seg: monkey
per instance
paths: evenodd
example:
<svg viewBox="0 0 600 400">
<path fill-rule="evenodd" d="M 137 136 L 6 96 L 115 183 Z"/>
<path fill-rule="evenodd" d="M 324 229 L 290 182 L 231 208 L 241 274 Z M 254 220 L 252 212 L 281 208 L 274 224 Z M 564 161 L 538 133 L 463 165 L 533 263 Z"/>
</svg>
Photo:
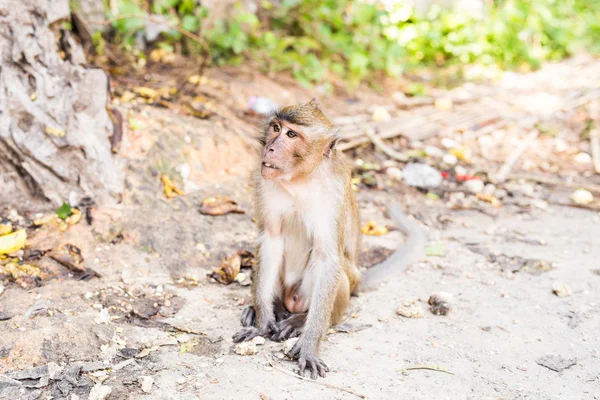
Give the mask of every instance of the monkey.
<svg viewBox="0 0 600 400">
<path fill-rule="evenodd" d="M 351 296 L 359 287 L 361 275 L 358 264 L 361 235 L 358 204 L 351 183 L 351 161 L 335 147 L 340 138 L 339 132 L 325 116 L 314 99 L 305 104 L 289 106 L 275 112 L 267 122 L 260 140 L 262 146 L 260 163 L 254 175 L 254 190 L 259 234 L 258 243 L 258 263 L 252 285 L 253 305 L 244 309 L 241 320 L 244 328 L 233 336 L 234 342 L 246 341 L 260 335 L 279 340 L 300 336 L 287 356 L 298 359 L 299 373 L 304 376 L 307 372 L 311 378 L 325 377 L 330 368 L 318 357 L 320 343 L 330 326 L 340 323 Z M 423 249 L 423 236 L 397 206 L 388 207 L 390 214 L 405 232 L 410 232 L 406 247 L 399 250 L 377 268 L 383 270 L 364 274 L 374 279 L 360 286 L 367 289 L 385 276 L 390 268 L 395 268 L 419 248 Z"/>
</svg>

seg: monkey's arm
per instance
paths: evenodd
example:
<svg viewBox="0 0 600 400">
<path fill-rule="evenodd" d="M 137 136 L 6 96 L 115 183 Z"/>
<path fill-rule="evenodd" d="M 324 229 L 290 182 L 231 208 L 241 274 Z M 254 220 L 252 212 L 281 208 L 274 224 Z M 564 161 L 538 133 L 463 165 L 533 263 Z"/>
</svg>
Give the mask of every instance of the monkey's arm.
<svg viewBox="0 0 600 400">
<path fill-rule="evenodd" d="M 395 202 L 391 202 L 388 206 L 388 213 L 390 217 L 407 236 L 407 240 L 405 244 L 399 248 L 387 259 L 383 262 L 367 270 L 363 275 L 358 287 L 358 291 L 368 291 L 373 289 L 384 281 L 389 279 L 391 273 L 400 272 L 403 267 L 414 263 L 425 256 L 426 233 L 418 224 L 410 220 L 404 212 L 399 204 Z"/>
<path fill-rule="evenodd" d="M 261 240 L 259 250 L 259 263 L 257 272 L 254 278 L 255 282 L 254 295 L 254 310 L 256 314 L 256 327 L 247 327 L 238 332 L 233 338 L 235 342 L 250 340 L 257 336 L 263 336 L 271 334 L 275 328 L 274 300 L 282 295 L 278 290 L 279 276 L 283 260 L 284 248 L 284 241 L 282 235 L 274 235 L 266 231 L 261 236 Z"/>
</svg>

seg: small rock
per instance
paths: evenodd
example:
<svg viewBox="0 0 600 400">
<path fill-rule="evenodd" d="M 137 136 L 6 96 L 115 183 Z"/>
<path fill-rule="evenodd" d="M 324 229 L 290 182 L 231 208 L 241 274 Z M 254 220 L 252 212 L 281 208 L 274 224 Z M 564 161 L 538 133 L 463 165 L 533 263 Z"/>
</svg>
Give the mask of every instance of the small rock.
<svg viewBox="0 0 600 400">
<path fill-rule="evenodd" d="M 582 205 L 591 204 L 594 200 L 592 193 L 587 190 L 583 189 L 579 189 L 575 191 L 574 191 L 572 195 L 571 194 L 571 199 L 574 203 Z"/>
<path fill-rule="evenodd" d="M 433 157 L 437 158 L 441 158 L 444 156 L 444 152 L 442 150 L 435 146 L 427 145 L 429 146 L 425 146 L 423 150 L 424 150 L 427 155 Z"/>
<path fill-rule="evenodd" d="M 445 98 L 441 98 L 435 99 L 434 104 L 436 108 L 441 110 L 446 111 L 452 110 L 453 106 L 453 102 L 451 98 L 447 97 Z"/>
<path fill-rule="evenodd" d="M 14 315 L 8 312 L 4 312 L 0 311 L 0 321 L 3 321 L 10 320 L 13 316 Z"/>
<path fill-rule="evenodd" d="M 58 380 L 62 379 L 62 374 L 64 367 L 60 366 L 57 364 L 53 362 L 49 362 L 47 365 L 49 379 L 54 380 Z"/>
<path fill-rule="evenodd" d="M 493 194 L 496 190 L 496 186 L 494 184 L 488 183 L 490 184 L 486 184 L 483 191 L 486 193 L 491 194 Z"/>
<path fill-rule="evenodd" d="M 552 286 L 552 292 L 559 297 L 566 297 L 571 295 L 572 293 L 571 288 L 567 285 L 563 283 L 559 282 L 555 282 Z"/>
<path fill-rule="evenodd" d="M 455 140 L 448 138 L 442 138 L 441 141 L 442 146 L 447 149 L 455 148 L 459 145 L 458 144 Z"/>
<path fill-rule="evenodd" d="M 142 376 L 137 379 L 140 383 L 141 388 L 144 393 L 150 393 L 152 390 L 152 388 L 154 380 L 152 377 L 148 376 Z"/>
<path fill-rule="evenodd" d="M 374 107 L 373 108 L 373 112 L 372 117 L 373 121 L 378 122 L 383 121 L 387 121 L 391 119 L 391 117 L 388 111 L 385 107 L 380 106 L 376 106 Z"/>
<path fill-rule="evenodd" d="M 442 158 L 443 163 L 448 164 L 446 165 L 452 166 L 456 165 L 458 163 L 458 159 L 455 155 L 451 154 L 444 154 Z"/>
<path fill-rule="evenodd" d="M 19 387 L 23 385 L 22 384 L 21 382 L 15 379 L 10 378 L 6 376 L 0 375 L 0 393 L 7 387 L 11 386 L 15 386 Z"/>
<path fill-rule="evenodd" d="M 508 194 L 508 192 L 506 190 L 502 189 L 496 189 L 493 194 L 494 196 L 495 197 L 499 199 L 504 199 Z"/>
<path fill-rule="evenodd" d="M 417 304 L 415 300 L 405 300 L 395 312 L 399 315 L 408 318 L 422 318 L 424 315 L 421 306 Z"/>
<path fill-rule="evenodd" d="M 119 355 L 122 357 L 127 359 L 135 357 L 138 352 L 138 350 L 134 348 L 125 347 L 125 348 L 119 350 Z"/>
<path fill-rule="evenodd" d="M 242 342 L 235 345 L 234 352 L 239 355 L 245 356 L 250 355 L 255 355 L 257 352 L 257 348 L 255 343 L 251 342 Z"/>
<path fill-rule="evenodd" d="M 442 176 L 440 172 L 434 168 L 426 164 L 414 163 L 410 163 L 404 167 L 403 171 L 402 171 L 405 183 L 411 186 L 425 188 L 431 188 L 438 187 L 442 182 Z"/>
<path fill-rule="evenodd" d="M 117 364 L 112 367 L 112 370 L 119 370 L 124 368 L 128 365 L 129 365 L 136 362 L 134 358 L 130 358 L 130 359 L 125 360 Z"/>
<path fill-rule="evenodd" d="M 592 163 L 592 157 L 587 153 L 581 152 L 577 154 L 574 159 L 576 163 L 581 164 L 587 165 Z"/>
<path fill-rule="evenodd" d="M 108 324 L 110 321 L 110 315 L 107 309 L 103 308 L 104 309 L 100 310 L 98 318 L 94 319 L 94 322 L 97 324 Z"/>
<path fill-rule="evenodd" d="M 484 182 L 478 179 L 473 179 L 465 182 L 465 186 L 468 191 L 475 194 L 477 193 L 481 193 L 484 189 Z"/>
<path fill-rule="evenodd" d="M 284 353 L 289 353 L 295 345 L 298 340 L 297 336 L 296 338 L 291 338 L 285 341 L 284 344 Z"/>
<path fill-rule="evenodd" d="M 258 336 L 254 338 L 249 342 L 256 344 L 257 345 L 264 345 L 266 340 L 265 339 L 265 338 L 261 336 Z"/>
<path fill-rule="evenodd" d="M 430 311 L 435 315 L 441 315 L 446 316 L 452 309 L 451 305 L 452 295 L 446 292 L 438 292 L 440 293 L 435 293 L 430 296 L 428 303 L 431 307 L 430 306 Z"/>
<path fill-rule="evenodd" d="M 104 400 L 108 398 L 112 391 L 112 388 L 108 386 L 105 386 L 101 384 L 96 384 L 92 389 L 89 394 L 89 400 Z"/>
<path fill-rule="evenodd" d="M 396 167 L 391 167 L 386 169 L 386 175 L 396 181 L 401 181 L 403 176 L 402 171 L 400 168 Z"/>
<path fill-rule="evenodd" d="M 565 359 L 559 355 L 550 355 L 539 358 L 535 361 L 539 365 L 559 373 L 577 364 L 577 359 Z"/>
</svg>

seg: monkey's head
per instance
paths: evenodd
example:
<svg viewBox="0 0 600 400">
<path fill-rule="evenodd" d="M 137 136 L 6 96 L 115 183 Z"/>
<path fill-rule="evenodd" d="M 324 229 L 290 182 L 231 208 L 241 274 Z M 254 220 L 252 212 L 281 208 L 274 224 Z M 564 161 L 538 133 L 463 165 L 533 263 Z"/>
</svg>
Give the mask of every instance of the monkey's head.
<svg viewBox="0 0 600 400">
<path fill-rule="evenodd" d="M 290 180 L 310 174 L 323 160 L 332 156 L 336 142 L 339 138 L 339 134 L 333 125 L 323 114 L 314 99 L 308 103 L 286 107 L 276 112 L 269 120 L 265 128 L 262 140 L 263 148 L 261 154 L 261 173 L 264 179 L 272 179 L 282 177 Z"/>
</svg>

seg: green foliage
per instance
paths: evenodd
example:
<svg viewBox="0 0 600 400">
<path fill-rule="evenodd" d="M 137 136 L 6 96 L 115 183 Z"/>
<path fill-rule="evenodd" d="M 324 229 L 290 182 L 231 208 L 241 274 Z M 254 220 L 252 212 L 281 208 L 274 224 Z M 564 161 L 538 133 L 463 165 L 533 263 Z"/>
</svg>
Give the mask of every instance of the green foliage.
<svg viewBox="0 0 600 400">
<path fill-rule="evenodd" d="M 484 18 L 446 10 L 433 6 L 426 15 L 417 15 L 412 7 L 400 4 L 388 6 L 362 0 L 301 0 L 261 1 L 259 16 L 246 12 L 239 7 L 223 21 L 217 21 L 210 30 L 202 31 L 202 23 L 208 11 L 193 0 L 153 0 L 152 13 L 168 15 L 182 29 L 201 34 L 208 42 L 213 62 L 220 64 L 237 64 L 249 58 L 268 71 L 290 71 L 299 82 L 306 85 L 316 82 L 330 81 L 333 76 L 344 80 L 352 87 L 383 74 L 396 77 L 413 68 L 434 66 L 495 65 L 508 69 L 521 68 L 530 69 L 539 67 L 544 61 L 561 59 L 583 48 L 594 53 L 600 51 L 600 0 L 497 0 L 491 3 Z M 127 40 L 144 26 L 143 18 L 117 20 L 113 25 L 123 40 Z M 135 0 L 118 0 L 120 14 L 144 15 L 144 11 Z M 187 40 L 177 34 L 163 36 L 164 41 Z"/>
<path fill-rule="evenodd" d="M 72 214 L 72 210 L 69 204 L 65 202 L 57 209 L 57 211 L 56 212 L 59 218 L 63 219 L 64 220 Z"/>
</svg>

